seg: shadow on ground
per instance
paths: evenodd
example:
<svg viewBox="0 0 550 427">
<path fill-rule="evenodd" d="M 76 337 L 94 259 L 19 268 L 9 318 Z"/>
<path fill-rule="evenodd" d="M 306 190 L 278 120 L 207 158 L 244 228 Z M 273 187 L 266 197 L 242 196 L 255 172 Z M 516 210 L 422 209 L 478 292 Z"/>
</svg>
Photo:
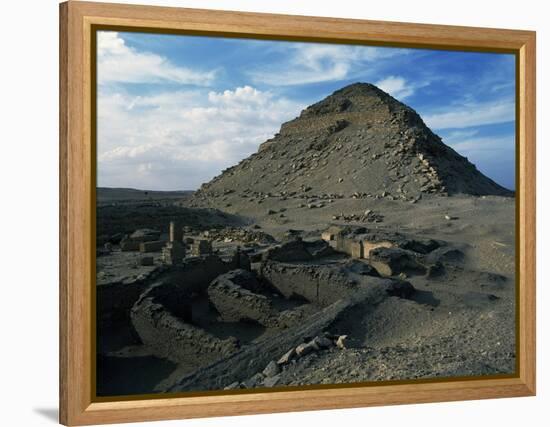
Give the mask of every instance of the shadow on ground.
<svg viewBox="0 0 550 427">
<path fill-rule="evenodd" d="M 33 408 L 34 412 L 41 415 L 48 420 L 53 422 L 56 424 L 58 423 L 59 415 L 59 413 L 58 408 Z"/>
</svg>

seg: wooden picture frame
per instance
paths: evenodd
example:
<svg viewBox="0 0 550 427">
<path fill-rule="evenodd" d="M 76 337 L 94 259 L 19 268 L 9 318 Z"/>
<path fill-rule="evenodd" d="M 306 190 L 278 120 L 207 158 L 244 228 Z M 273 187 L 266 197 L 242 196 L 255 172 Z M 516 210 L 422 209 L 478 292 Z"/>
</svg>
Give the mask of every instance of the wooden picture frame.
<svg viewBox="0 0 550 427">
<path fill-rule="evenodd" d="M 69 1 L 60 5 L 60 419 L 64 425 L 78 425 L 293 411 L 523 396 L 535 395 L 535 32 L 527 31 L 295 16 L 81 2 Z M 256 38 L 435 48 L 455 50 L 507 52 L 516 55 L 517 85 L 516 100 L 517 176 L 516 211 L 517 231 L 517 342 L 518 368 L 516 375 L 500 378 L 483 378 L 430 381 L 386 382 L 374 385 L 259 392 L 225 393 L 180 397 L 166 397 L 151 399 L 129 399 L 122 401 L 99 401 L 92 395 L 93 343 L 92 337 L 94 265 L 95 187 L 93 180 L 95 164 L 92 91 L 93 87 L 93 29 L 98 26 L 149 30 L 156 29 L 167 33 L 211 35 Z"/>
</svg>

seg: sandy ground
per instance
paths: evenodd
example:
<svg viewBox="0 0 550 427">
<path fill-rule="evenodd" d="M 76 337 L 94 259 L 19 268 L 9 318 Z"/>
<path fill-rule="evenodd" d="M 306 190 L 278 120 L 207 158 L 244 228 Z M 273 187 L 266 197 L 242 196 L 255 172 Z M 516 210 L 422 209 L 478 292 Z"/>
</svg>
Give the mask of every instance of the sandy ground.
<svg viewBox="0 0 550 427">
<path fill-rule="evenodd" d="M 375 307 L 359 305 L 331 325 L 330 333 L 348 335 L 345 350 L 334 348 L 315 352 L 286 365 L 278 375 L 275 386 L 359 382 L 384 380 L 464 376 L 510 373 L 515 371 L 515 243 L 515 198 L 492 196 L 480 197 L 459 195 L 448 197 L 426 196 L 416 203 L 383 199 L 337 199 L 321 208 L 306 208 L 302 199 L 285 201 L 283 217 L 267 211 L 281 208 L 281 201 L 274 198 L 250 206 L 243 217 L 249 228 L 255 223 L 262 231 L 282 240 L 289 229 L 300 230 L 305 239 L 317 239 L 328 224 L 358 224 L 333 220 L 333 216 L 342 213 L 361 213 L 369 208 L 383 217 L 382 222 L 359 224 L 367 227 L 401 232 L 419 237 L 442 240 L 465 253 L 465 259 L 448 265 L 444 276 L 437 278 L 414 276 L 405 278 L 417 289 L 412 299 L 390 297 Z M 118 345 L 107 357 L 108 363 L 100 363 L 111 384 L 104 389 L 107 394 L 140 393 L 165 390 L 186 374 L 201 366 L 200 360 L 179 365 L 154 357 L 148 349 L 138 345 Z M 149 271 L 151 267 L 134 267 L 140 254 L 116 252 L 109 256 L 98 258 L 98 284 L 115 280 L 130 283 Z M 274 333 L 270 330 L 249 324 L 243 330 L 242 325 L 213 323 L 214 315 L 206 302 L 196 307 L 201 326 L 218 337 L 239 336 L 244 344 L 258 342 Z M 146 367 L 148 374 L 139 380 L 132 376 L 134 371 Z M 227 213 L 239 215 L 229 207 L 225 209 Z M 157 253 L 154 260 L 159 266 L 160 260 Z M 217 247 L 224 248 L 229 244 L 221 243 Z M 232 241 L 228 246 L 240 244 Z"/>
<path fill-rule="evenodd" d="M 289 385 L 396 379 L 443 376 L 464 376 L 515 372 L 515 199 L 507 197 L 458 195 L 450 197 L 425 197 L 415 204 L 381 199 L 336 199 L 322 208 L 300 208 L 301 201 L 289 202 L 282 219 L 261 213 L 277 206 L 277 202 L 264 201 L 259 209 L 250 208 L 250 215 L 257 215 L 264 231 L 279 236 L 289 228 L 306 230 L 313 235 L 323 229 L 319 224 L 340 223 L 330 219 L 339 212 L 359 214 L 368 208 L 384 216 L 383 223 L 363 225 L 447 241 L 462 250 L 466 255 L 464 261 L 440 279 L 427 279 L 421 275 L 407 278 L 418 291 L 413 300 L 390 298 L 371 312 L 356 310 L 354 316 L 335 325 L 331 332 L 349 335 L 349 349 L 345 351 L 334 350 L 313 353 L 283 371 L 278 385 Z"/>
</svg>

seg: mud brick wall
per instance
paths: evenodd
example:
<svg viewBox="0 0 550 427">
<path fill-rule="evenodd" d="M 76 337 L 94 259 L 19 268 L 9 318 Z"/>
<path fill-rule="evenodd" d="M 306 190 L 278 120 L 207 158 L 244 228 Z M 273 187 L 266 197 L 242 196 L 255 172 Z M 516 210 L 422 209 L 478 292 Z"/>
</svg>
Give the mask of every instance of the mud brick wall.
<svg viewBox="0 0 550 427">
<path fill-rule="evenodd" d="M 348 276 L 340 271 L 338 267 L 330 266 L 312 266 L 296 265 L 271 261 L 267 261 L 262 264 L 261 269 L 262 275 L 267 281 L 281 292 L 286 297 L 299 296 L 304 298 L 323 307 L 331 304 L 338 299 L 348 297 L 356 288 L 355 283 L 351 282 Z"/>
<path fill-rule="evenodd" d="M 271 302 L 266 296 L 255 293 L 236 284 L 228 280 L 223 280 L 223 275 L 222 278 L 214 281 L 208 288 L 208 293 L 210 300 L 225 321 L 253 320 L 267 327 L 277 326 L 278 313 L 273 307 Z"/>
<path fill-rule="evenodd" d="M 238 350 L 238 341 L 233 337 L 222 340 L 191 324 L 187 323 L 171 314 L 165 306 L 157 302 L 155 298 L 152 296 L 143 298 L 131 310 L 132 323 L 142 342 L 150 347 L 156 356 L 166 358 L 176 363 L 187 362 L 185 361 L 200 359 L 208 363 L 227 356 Z"/>
</svg>

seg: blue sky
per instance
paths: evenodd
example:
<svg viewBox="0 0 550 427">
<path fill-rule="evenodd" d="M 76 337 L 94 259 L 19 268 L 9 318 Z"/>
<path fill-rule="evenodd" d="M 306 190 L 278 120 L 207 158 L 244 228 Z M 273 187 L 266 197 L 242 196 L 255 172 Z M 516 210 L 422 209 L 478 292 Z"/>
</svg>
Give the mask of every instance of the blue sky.
<svg viewBox="0 0 550 427">
<path fill-rule="evenodd" d="M 256 151 L 259 145 L 278 131 L 281 124 L 296 117 L 302 109 L 346 85 L 357 81 L 373 83 L 416 110 L 432 130 L 443 138 L 444 142 L 469 159 L 484 173 L 505 187 L 514 189 L 515 129 L 515 60 L 513 55 L 308 43 L 133 33 L 102 32 L 98 32 L 98 186 L 161 190 L 195 189 L 230 166 Z"/>
</svg>

